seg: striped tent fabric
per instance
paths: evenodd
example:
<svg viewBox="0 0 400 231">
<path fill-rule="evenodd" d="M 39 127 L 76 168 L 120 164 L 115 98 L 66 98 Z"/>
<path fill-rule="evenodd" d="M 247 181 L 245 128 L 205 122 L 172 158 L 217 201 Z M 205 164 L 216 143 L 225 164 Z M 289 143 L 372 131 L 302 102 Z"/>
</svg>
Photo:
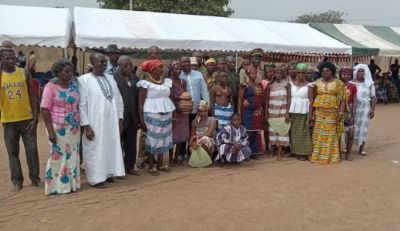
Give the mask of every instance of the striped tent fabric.
<svg viewBox="0 0 400 231">
<path fill-rule="evenodd" d="M 338 40 L 348 45 L 352 46 L 352 55 L 365 55 L 396 56 L 400 56 L 400 27 L 373 26 L 346 24 L 315 23 L 310 23 L 309 26 Z"/>
</svg>

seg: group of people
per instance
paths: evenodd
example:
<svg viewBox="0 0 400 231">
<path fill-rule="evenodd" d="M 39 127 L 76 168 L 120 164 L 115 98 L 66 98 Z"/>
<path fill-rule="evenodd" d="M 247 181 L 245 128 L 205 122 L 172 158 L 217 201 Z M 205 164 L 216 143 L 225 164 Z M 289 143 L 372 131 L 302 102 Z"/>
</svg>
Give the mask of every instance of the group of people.
<svg viewBox="0 0 400 231">
<path fill-rule="evenodd" d="M 382 103 L 386 104 L 391 103 L 399 103 L 400 85 L 399 73 L 400 67 L 398 60 L 399 59 L 395 59 L 395 62 L 388 67 L 390 71 L 382 73 L 382 71 L 380 67 L 374 63 L 373 59 L 368 66 L 370 70 L 373 77 L 374 83 L 376 89 L 377 103 Z"/>
<path fill-rule="evenodd" d="M 368 132 L 368 122 L 374 115 L 376 98 L 374 83 L 367 65 L 359 64 L 353 68 L 343 67 L 336 76 L 336 66 L 328 61 L 319 65 L 321 78 L 315 81 L 309 78 L 309 66 L 304 63 L 261 66 L 263 50 L 259 48 L 252 50 L 250 60 L 245 60 L 240 71 L 236 72 L 236 59 L 230 56 L 217 59 L 206 57 L 199 52 L 172 61 L 168 67 L 162 64 L 159 47 L 153 46 L 148 49 L 148 57 L 135 72 L 131 58 L 121 54 L 116 45 L 108 45 L 107 54 L 94 53 L 90 55 L 91 72 L 78 77 L 74 76 L 74 65 L 64 58 L 54 64 L 52 70 L 54 77 L 45 85 L 41 99 L 40 107 L 50 143 L 50 149 L 44 177 L 46 196 L 74 192 L 81 188 L 80 169 L 81 162 L 89 185 L 96 188 L 103 188 L 128 174 L 140 175 L 135 166 L 142 168 L 147 165 L 151 175 L 159 175 L 161 171 L 169 171 L 171 166 L 180 164 L 200 147 L 212 161 L 222 163 L 237 163 L 257 157 L 267 146 L 278 160 L 282 160 L 288 150 L 300 159 L 323 164 L 337 163 L 342 159 L 351 160 L 351 150 L 353 141 L 357 144 L 361 155 L 367 154 L 364 148 Z M 26 151 L 30 178 L 34 186 L 40 187 L 39 162 L 36 139 L 36 128 L 38 121 L 38 98 L 31 90 L 31 76 L 28 71 L 16 66 L 16 55 L 13 48 L 4 43 L 1 50 L 1 73 L 0 108 L 6 146 L 10 162 L 11 178 L 15 192 L 22 189 L 23 179 L 19 158 L 19 139 L 22 135 Z M 340 143 L 343 132 L 345 136 L 346 147 L 342 149 Z M 139 129 L 142 134 L 139 138 L 139 147 L 135 146 Z M 137 152 L 139 158 L 136 164 Z"/>
</svg>

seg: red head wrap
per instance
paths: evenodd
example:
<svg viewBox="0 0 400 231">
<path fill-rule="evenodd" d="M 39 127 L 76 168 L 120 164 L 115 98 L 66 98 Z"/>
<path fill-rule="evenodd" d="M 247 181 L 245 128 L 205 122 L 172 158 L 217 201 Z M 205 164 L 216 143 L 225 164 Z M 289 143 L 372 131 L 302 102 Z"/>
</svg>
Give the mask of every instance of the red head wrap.
<svg viewBox="0 0 400 231">
<path fill-rule="evenodd" d="M 141 68 L 144 72 L 148 72 L 149 73 L 153 71 L 155 69 L 153 68 L 161 67 L 163 66 L 160 60 L 156 59 L 154 59 L 145 61 L 141 64 Z"/>
<path fill-rule="evenodd" d="M 345 66 L 343 67 L 339 70 L 339 76 L 340 76 L 344 73 L 350 74 L 351 77 L 353 70 L 351 67 Z"/>
</svg>

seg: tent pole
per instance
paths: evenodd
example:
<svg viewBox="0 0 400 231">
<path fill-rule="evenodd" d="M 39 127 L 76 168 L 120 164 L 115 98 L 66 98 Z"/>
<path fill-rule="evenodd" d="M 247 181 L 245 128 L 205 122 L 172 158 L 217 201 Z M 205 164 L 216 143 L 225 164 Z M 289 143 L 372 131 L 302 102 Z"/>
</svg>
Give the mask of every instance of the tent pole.
<svg viewBox="0 0 400 231">
<path fill-rule="evenodd" d="M 82 54 L 83 52 L 82 59 L 82 74 L 81 75 L 85 74 L 86 69 L 85 66 L 85 49 L 83 49 L 83 50 Z"/>
<path fill-rule="evenodd" d="M 78 59 L 77 68 L 77 72 L 80 74 L 82 74 L 81 69 L 81 64 L 80 66 L 81 61 L 80 52 L 80 48 L 76 48 L 77 50 L 77 54 L 76 55 Z"/>
<path fill-rule="evenodd" d="M 353 56 L 351 53 L 350 58 L 350 65 L 348 66 L 353 67 Z"/>
</svg>

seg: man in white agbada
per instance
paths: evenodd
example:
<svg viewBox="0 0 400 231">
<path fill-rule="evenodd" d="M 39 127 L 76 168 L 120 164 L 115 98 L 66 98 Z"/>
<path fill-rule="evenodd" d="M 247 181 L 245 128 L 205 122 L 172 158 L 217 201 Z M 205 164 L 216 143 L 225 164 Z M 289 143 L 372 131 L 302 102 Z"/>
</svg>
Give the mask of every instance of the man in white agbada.
<svg viewBox="0 0 400 231">
<path fill-rule="evenodd" d="M 93 66 L 93 72 L 83 75 L 78 78 L 80 98 L 79 108 L 81 119 L 81 124 L 84 129 L 84 134 L 82 138 L 83 158 L 87 179 L 90 185 L 97 188 L 104 188 L 106 182 L 115 182 L 114 177 L 123 176 L 125 175 L 122 151 L 120 141 L 120 129 L 122 124 L 123 114 L 123 102 L 115 81 L 111 75 L 105 74 L 106 62 L 105 56 L 101 54 L 91 54 L 90 61 Z"/>
</svg>

